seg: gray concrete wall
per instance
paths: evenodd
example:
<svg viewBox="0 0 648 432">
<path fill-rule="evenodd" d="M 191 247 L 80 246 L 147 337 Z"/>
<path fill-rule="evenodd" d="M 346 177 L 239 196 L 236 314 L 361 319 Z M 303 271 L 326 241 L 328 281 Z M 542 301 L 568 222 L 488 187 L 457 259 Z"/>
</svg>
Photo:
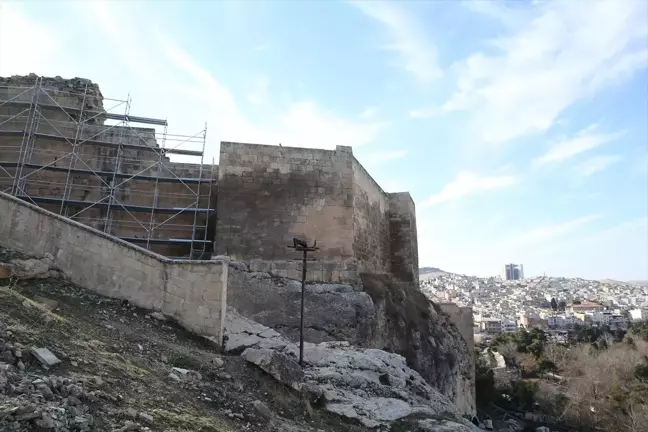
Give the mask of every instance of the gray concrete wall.
<svg viewBox="0 0 648 432">
<path fill-rule="evenodd" d="M 357 160 L 353 157 L 353 243 L 354 255 L 358 260 L 362 271 L 378 273 L 390 273 L 390 238 L 389 199 L 387 195 Z"/>
<path fill-rule="evenodd" d="M 119 240 L 94 229 L 0 192 L 0 245 L 34 256 L 52 255 L 57 267 L 67 275 L 72 282 L 106 296 L 125 299 L 140 307 L 157 310 L 176 319 L 180 324 L 197 333 L 213 336 L 222 342 L 227 296 L 228 258 L 209 261 L 182 261 L 172 260 Z"/>
<path fill-rule="evenodd" d="M 391 268 L 391 273 L 399 280 L 418 283 L 419 279 L 419 272 L 416 215 L 415 214 L 415 205 L 413 200 L 408 192 L 389 193 L 389 209 L 390 213 L 389 232 Z"/>
</svg>

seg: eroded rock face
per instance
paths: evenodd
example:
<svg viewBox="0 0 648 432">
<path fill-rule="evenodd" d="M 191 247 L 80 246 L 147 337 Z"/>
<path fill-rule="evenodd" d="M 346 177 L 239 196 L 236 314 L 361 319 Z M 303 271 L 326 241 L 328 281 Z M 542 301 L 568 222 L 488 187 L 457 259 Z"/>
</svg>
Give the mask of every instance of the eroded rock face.
<svg viewBox="0 0 648 432">
<path fill-rule="evenodd" d="M 301 283 L 294 280 L 278 278 L 262 272 L 247 272 L 245 266 L 235 262 L 230 265 L 228 276 L 228 304 L 237 309 L 241 314 L 278 331 L 292 341 L 299 340 L 300 305 L 301 299 Z M 309 284 L 306 291 L 305 302 L 307 321 L 305 325 L 305 338 L 310 342 L 316 343 L 332 340 L 346 340 L 354 344 L 361 344 L 370 337 L 372 323 L 375 319 L 374 307 L 370 296 L 361 290 L 348 285 L 336 284 Z"/>
<path fill-rule="evenodd" d="M 474 398 L 474 367 L 473 354 L 455 327 L 451 325 L 447 317 L 434 309 L 426 297 L 411 284 L 397 283 L 382 275 L 362 275 L 363 286 L 358 287 L 336 284 L 307 284 L 305 299 L 305 340 L 316 344 L 329 341 L 342 340 L 361 347 L 382 349 L 404 355 L 408 366 L 419 372 L 427 382 L 453 401 L 462 413 L 473 414 L 475 409 Z M 229 270 L 228 285 L 228 304 L 237 309 L 242 315 L 273 329 L 290 341 L 295 342 L 299 340 L 301 283 L 297 281 L 273 277 L 266 273 L 248 272 L 246 266 L 232 263 Z M 236 344 L 243 345 L 261 340 L 250 334 L 243 334 L 227 342 L 231 347 Z"/>
<path fill-rule="evenodd" d="M 407 366 L 406 361 L 402 356 L 380 350 L 355 347 L 344 341 L 339 342 L 305 343 L 303 370 L 297 363 L 299 347 L 267 327 L 243 317 L 234 308 L 228 308 L 225 330 L 226 336 L 226 350 L 231 352 L 243 349 L 241 356 L 261 368 L 279 381 L 316 399 L 322 398 L 328 411 L 358 421 L 368 427 L 380 427 L 401 419 L 411 417 L 441 421 L 442 416 L 447 424 L 472 429 L 471 425 L 460 417 L 460 411 L 445 397 L 423 379 L 420 374 Z M 449 416 L 456 421 L 446 420 Z"/>
</svg>

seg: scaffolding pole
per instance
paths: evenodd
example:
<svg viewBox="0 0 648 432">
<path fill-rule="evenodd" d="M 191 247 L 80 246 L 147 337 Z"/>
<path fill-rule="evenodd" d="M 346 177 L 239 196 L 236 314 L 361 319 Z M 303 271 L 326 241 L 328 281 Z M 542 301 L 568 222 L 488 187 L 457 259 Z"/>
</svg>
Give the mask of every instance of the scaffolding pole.
<svg viewBox="0 0 648 432">
<path fill-rule="evenodd" d="M 63 196 L 59 212 L 62 216 L 64 213 L 67 217 L 67 209 L 65 203 L 71 194 L 73 186 L 73 178 L 71 183 L 71 171 L 73 167 L 76 167 L 76 163 L 78 144 L 84 120 L 84 110 L 86 103 L 88 84 L 86 83 L 84 88 L 84 92 L 81 109 L 78 120 L 73 147 L 73 151 L 70 157 Z"/>
<path fill-rule="evenodd" d="M 17 196 L 21 188 L 20 185 L 20 180 L 22 176 L 23 164 L 27 161 L 25 160 L 27 153 L 27 144 L 32 137 L 32 130 L 36 114 L 36 105 L 38 102 L 38 94 L 37 90 L 40 78 L 37 79 L 32 89 L 32 96 L 29 108 L 29 112 L 25 128 L 23 132 L 23 137 L 21 141 L 21 146 L 19 152 L 18 166 L 16 168 L 14 180 L 12 186 L 12 195 Z"/>
<path fill-rule="evenodd" d="M 194 253 L 194 244 L 196 240 L 196 228 L 198 221 L 198 212 L 200 200 L 200 193 L 203 173 L 204 149 L 205 151 L 206 136 L 207 128 L 206 130 L 206 123 L 203 131 L 202 150 L 202 154 L 199 167 L 199 181 L 197 186 L 196 197 L 195 209 L 194 214 L 194 220 L 192 230 L 192 240 L 190 248 L 190 253 L 189 255 L 190 259 L 193 259 Z"/>
<path fill-rule="evenodd" d="M 163 135 L 161 147 L 162 151 L 158 153 L 157 171 L 157 175 L 155 180 L 155 184 L 153 201 L 150 218 L 148 231 L 147 236 L 146 248 L 150 250 L 151 239 L 154 230 L 155 216 L 155 210 L 158 206 L 159 178 L 161 175 L 162 163 L 162 159 L 166 143 L 167 127 L 165 124 Z"/>
<path fill-rule="evenodd" d="M 200 259 L 205 259 L 206 250 L 208 242 L 207 238 L 208 234 L 209 221 L 210 213 L 208 212 L 205 217 L 205 224 L 203 240 L 203 253 Z M 210 168 L 209 187 L 207 207 L 209 209 L 211 208 L 211 204 L 212 188 L 214 172 L 214 166 L 215 162 L 213 157 L 212 159 L 212 163 Z M 213 249 L 209 252 L 213 254 Z"/>
<path fill-rule="evenodd" d="M 112 214 L 111 210 L 115 200 L 114 194 L 116 174 L 121 170 L 121 153 L 123 149 L 122 145 L 125 127 L 120 130 L 120 137 L 114 164 L 113 167 L 112 177 L 109 186 L 109 200 L 103 224 L 103 228 L 104 232 L 110 234 L 112 227 Z M 130 93 L 126 100 L 124 118 L 128 118 L 130 110 Z"/>
</svg>

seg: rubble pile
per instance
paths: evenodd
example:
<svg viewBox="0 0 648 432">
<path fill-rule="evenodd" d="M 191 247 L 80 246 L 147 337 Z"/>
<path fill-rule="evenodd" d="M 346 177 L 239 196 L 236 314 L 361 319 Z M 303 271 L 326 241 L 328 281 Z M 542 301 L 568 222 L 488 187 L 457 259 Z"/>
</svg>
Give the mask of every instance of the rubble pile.
<svg viewBox="0 0 648 432">
<path fill-rule="evenodd" d="M 49 430 L 66 431 L 70 430 L 82 431 L 89 430 L 94 425 L 96 412 L 90 406 L 106 395 L 98 388 L 99 380 L 90 381 L 59 376 L 55 373 L 48 373 L 48 368 L 61 362 L 45 348 L 33 348 L 30 352 L 23 344 L 11 342 L 11 334 L 4 323 L 0 322 L 0 393 L 11 401 L 0 405 L 0 430 L 7 431 L 31 430 L 33 426 Z M 26 364 L 37 363 L 42 367 L 26 368 Z M 41 355 L 48 352 L 46 356 Z"/>
</svg>

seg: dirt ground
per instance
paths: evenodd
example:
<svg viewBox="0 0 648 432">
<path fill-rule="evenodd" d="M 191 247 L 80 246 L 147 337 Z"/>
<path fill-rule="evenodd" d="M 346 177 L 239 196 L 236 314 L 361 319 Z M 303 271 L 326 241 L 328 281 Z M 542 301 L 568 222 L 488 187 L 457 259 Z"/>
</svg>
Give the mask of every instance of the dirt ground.
<svg viewBox="0 0 648 432">
<path fill-rule="evenodd" d="M 197 431 L 322 432 L 336 431 L 349 432 L 364 431 L 362 427 L 343 422 L 340 418 L 313 407 L 292 390 L 278 383 L 263 372 L 239 357 L 225 355 L 208 341 L 184 330 L 170 321 L 158 319 L 126 302 L 102 297 L 60 279 L 18 281 L 0 280 L 0 343 L 6 348 L 22 350 L 22 357 L 0 359 L 0 363 L 10 361 L 13 379 L 26 383 L 23 387 L 8 384 L 0 394 L 0 425 L 8 430 L 107 430 Z M 82 387 L 80 413 L 74 417 L 78 422 L 60 429 L 43 427 L 37 420 L 18 421 L 15 404 L 28 403 L 54 406 L 60 410 L 71 405 L 61 386 L 52 385 L 53 396 L 46 401 L 37 390 L 43 387 L 41 380 L 55 384 L 58 378 Z M 63 362 L 47 370 L 28 353 L 32 346 L 47 347 Z M 170 376 L 173 366 L 200 373 L 191 373 L 178 379 Z"/>
</svg>

